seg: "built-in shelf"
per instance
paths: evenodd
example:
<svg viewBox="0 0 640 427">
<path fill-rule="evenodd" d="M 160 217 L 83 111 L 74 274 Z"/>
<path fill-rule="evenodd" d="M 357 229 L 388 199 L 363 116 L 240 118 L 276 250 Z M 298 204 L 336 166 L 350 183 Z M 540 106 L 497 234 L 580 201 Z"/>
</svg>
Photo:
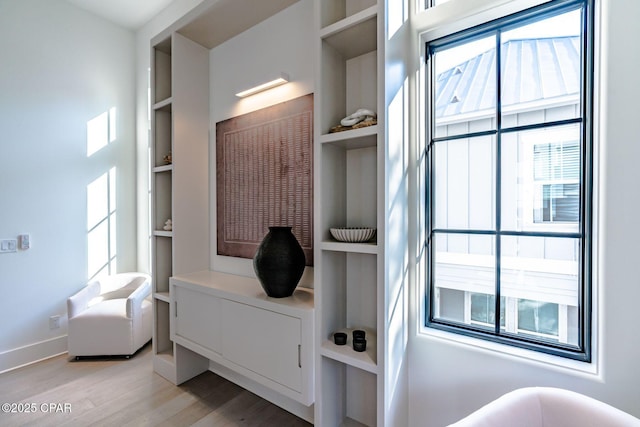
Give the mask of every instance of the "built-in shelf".
<svg viewBox="0 0 640 427">
<path fill-rule="evenodd" d="M 330 144 L 339 146 L 348 149 L 356 149 L 376 146 L 377 142 L 378 125 L 374 125 L 365 127 L 321 135 L 319 143 L 324 144 Z"/>
<path fill-rule="evenodd" d="M 165 302 L 168 303 L 170 302 L 170 296 L 169 292 L 155 292 L 153 296 L 157 299 Z"/>
<path fill-rule="evenodd" d="M 205 0 L 182 20 L 152 40 L 152 192 L 152 245 L 154 285 L 154 369 L 177 384 L 211 367 L 212 354 L 202 354 L 186 337 L 191 330 L 186 316 L 176 323 L 178 307 L 198 306 L 201 296 L 219 299 L 228 315 L 251 306 L 266 316 L 275 311 L 286 317 L 312 318 L 313 327 L 303 326 L 303 339 L 315 342 L 297 347 L 316 354 L 309 356 L 315 377 L 315 412 L 317 425 L 345 426 L 384 425 L 385 391 L 384 373 L 386 345 L 383 334 L 375 335 L 385 327 L 384 302 L 385 282 L 380 273 L 384 260 L 383 230 L 379 242 L 348 243 L 331 240 L 327 229 L 333 224 L 368 224 L 381 230 L 384 226 L 384 180 L 380 179 L 384 156 L 385 123 L 333 133 L 326 133 L 347 115 L 362 107 L 379 112 L 384 110 L 384 42 L 383 2 L 375 0 L 315 0 L 317 27 L 316 113 L 314 161 L 319 204 L 314 206 L 315 229 L 319 249 L 316 253 L 314 280 L 318 305 L 314 301 L 314 291 L 299 287 L 291 298 L 277 299 L 266 297 L 256 280 L 207 271 L 209 264 L 209 214 L 205 200 L 210 194 L 207 173 L 201 173 L 208 165 L 209 96 L 210 56 L 207 50 L 221 42 L 214 20 L 230 21 L 236 33 L 242 30 L 241 20 L 256 15 L 271 16 L 295 0 L 264 1 L 265 6 L 255 6 L 251 0 Z M 367 331 L 367 351 L 356 353 L 351 344 L 352 325 Z M 330 336 L 339 329 L 349 334 L 347 346 L 336 346 Z M 177 232 L 161 230 L 168 218 L 181 225 Z M 244 3 L 263 10 L 247 15 Z M 238 317 L 240 321 L 227 322 L 236 328 L 247 316 Z M 178 164 L 166 164 L 169 153 Z M 248 322 L 250 332 L 260 321 Z M 174 330 L 178 326 L 185 326 L 181 336 Z M 252 351 L 243 351 L 240 356 L 252 355 Z M 190 126 L 181 126 L 186 117 Z M 209 324 L 198 320 L 192 324 Z"/>
<path fill-rule="evenodd" d="M 158 110 L 170 110 L 173 98 L 172 97 L 168 97 L 158 102 L 153 105 L 153 109 L 157 111 Z"/>
<path fill-rule="evenodd" d="M 152 211 L 152 269 L 154 325 L 153 347 L 154 357 L 154 370 L 168 379 L 173 379 L 175 368 L 174 347 L 169 337 L 170 333 L 169 313 L 170 309 L 169 286 L 169 278 L 172 274 L 172 233 L 161 229 L 165 220 L 172 217 L 172 165 L 167 165 L 163 157 L 172 151 L 173 118 L 172 109 L 172 37 L 167 37 L 152 46 L 152 100 L 156 101 L 152 104 L 151 119 L 151 170 L 153 174 L 151 181 Z"/>
<path fill-rule="evenodd" d="M 342 32 L 359 26 L 361 24 L 377 17 L 377 11 L 378 7 L 376 4 L 358 12 L 323 27 L 320 32 L 320 38 L 325 39 Z M 376 31 L 375 28 L 373 32 L 369 32 L 365 35 L 372 36 L 375 40 Z"/>
<path fill-rule="evenodd" d="M 315 0 L 319 28 L 317 44 L 317 117 L 315 158 L 319 197 L 314 216 L 319 249 L 315 262 L 316 314 L 316 337 L 320 355 L 316 368 L 317 397 L 315 406 L 316 424 L 321 425 L 344 426 L 384 426 L 384 360 L 385 352 L 384 335 L 378 340 L 376 333 L 386 326 L 380 302 L 385 300 L 384 281 L 380 273 L 384 264 L 384 245 L 377 243 L 384 240 L 383 203 L 385 192 L 382 177 L 386 171 L 382 167 L 385 154 L 383 113 L 384 73 L 383 65 L 384 47 L 382 34 L 384 30 L 383 2 L 375 0 Z M 380 233 L 376 241 L 360 243 L 342 242 L 332 239 L 328 229 L 337 226 L 374 226 Z M 331 133 L 342 119 L 362 108 L 378 113 L 378 124 L 352 129 L 344 129 Z M 351 333 L 354 326 L 367 332 L 367 349 L 363 353 L 353 350 Z M 332 334 L 338 331 L 348 332 L 347 345 L 335 345 Z"/>
<path fill-rule="evenodd" d="M 339 346 L 330 341 L 326 341 L 323 345 L 321 351 L 321 355 L 346 364 L 369 372 L 375 374 L 377 373 L 377 366 L 374 357 L 374 351 L 369 348 L 369 343 L 367 343 L 367 351 L 363 352 L 355 352 L 351 347 L 343 346 Z"/>
<path fill-rule="evenodd" d="M 166 164 L 168 165 L 157 166 L 152 169 L 154 173 L 159 173 L 168 172 L 173 170 L 173 164 Z"/>
<path fill-rule="evenodd" d="M 350 243 L 334 241 L 323 241 L 320 243 L 322 251 L 323 250 L 341 252 L 357 253 L 370 254 L 377 254 L 378 250 L 377 242 L 361 243 Z"/>
<path fill-rule="evenodd" d="M 377 0 L 352 0 L 348 1 L 342 0 L 320 0 L 317 10 L 318 14 L 316 17 L 319 20 L 320 28 L 324 28 L 346 19 L 372 7 L 377 5 Z"/>
<path fill-rule="evenodd" d="M 355 351 L 352 346 L 352 331 L 360 328 L 345 328 L 335 332 L 345 332 L 348 337 L 346 345 L 336 345 L 333 340 L 329 339 L 325 340 L 322 344 L 321 355 L 377 375 L 378 370 L 376 353 L 377 349 L 377 336 L 372 330 L 365 328 L 367 344 L 366 351 L 362 352 Z"/>
<path fill-rule="evenodd" d="M 345 59 L 354 58 L 377 49 L 377 6 L 373 6 L 334 24 L 324 28 L 320 32 L 321 39 L 342 55 Z"/>
<path fill-rule="evenodd" d="M 154 360 L 154 370 L 169 380 L 178 384 L 206 370 L 209 361 L 176 345 L 170 338 L 172 297 L 169 284 L 171 277 L 184 271 L 195 271 L 208 267 L 209 255 L 208 250 L 209 220 L 208 210 L 203 210 L 201 201 L 208 197 L 208 175 L 200 172 L 208 165 L 208 150 L 209 112 L 208 108 L 209 50 L 171 31 L 167 31 L 152 40 L 151 98 L 153 103 L 151 114 L 151 164 L 152 230 L 151 235 L 154 317 L 153 351 L 156 356 Z M 178 233 L 174 230 L 164 230 L 165 224 L 170 219 L 182 225 Z M 188 121 L 188 126 L 178 126 L 178 116 Z M 175 168 L 171 158 L 180 158 L 180 166 Z"/>
</svg>

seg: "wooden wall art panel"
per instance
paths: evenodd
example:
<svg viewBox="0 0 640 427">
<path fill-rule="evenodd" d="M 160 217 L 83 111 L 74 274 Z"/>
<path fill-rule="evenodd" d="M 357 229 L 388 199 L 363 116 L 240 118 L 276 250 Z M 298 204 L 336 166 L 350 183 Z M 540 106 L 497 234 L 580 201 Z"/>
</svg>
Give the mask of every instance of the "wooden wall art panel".
<svg viewBox="0 0 640 427">
<path fill-rule="evenodd" d="M 220 255 L 252 259 L 258 246 L 268 231 L 268 226 L 291 226 L 305 253 L 307 265 L 313 265 L 313 93 L 292 100 L 216 123 L 217 252 Z"/>
</svg>

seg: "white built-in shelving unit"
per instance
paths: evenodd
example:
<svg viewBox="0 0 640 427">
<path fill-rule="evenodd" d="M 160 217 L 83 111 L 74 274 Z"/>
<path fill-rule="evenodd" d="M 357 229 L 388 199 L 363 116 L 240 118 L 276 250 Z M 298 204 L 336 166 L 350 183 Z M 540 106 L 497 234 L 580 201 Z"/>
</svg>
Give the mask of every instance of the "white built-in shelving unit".
<svg viewBox="0 0 640 427">
<path fill-rule="evenodd" d="M 166 378 L 177 384 L 208 368 L 207 360 L 173 342 L 170 337 L 170 327 L 171 299 L 169 279 L 176 274 L 208 268 L 209 251 L 208 182 L 208 50 L 177 33 L 162 35 L 152 40 L 151 56 L 152 60 L 151 87 L 152 110 L 151 115 L 151 182 L 152 206 L 151 225 L 154 316 L 153 335 L 154 369 Z M 170 218 L 173 223 L 173 230 L 164 230 L 165 223 Z M 171 161 L 166 160 L 170 154 Z"/>
<path fill-rule="evenodd" d="M 153 338 L 154 366 L 172 364 L 174 351 L 172 343 L 169 339 L 169 278 L 172 274 L 173 261 L 172 232 L 163 230 L 164 222 L 172 216 L 172 179 L 173 165 L 162 159 L 171 153 L 173 144 L 172 117 L 172 57 L 172 48 L 171 37 L 154 44 L 152 51 L 152 59 L 153 67 L 151 104 L 152 102 L 151 125 L 151 171 L 152 217 L 151 221 L 152 235 L 152 266 L 154 313 Z"/>
<path fill-rule="evenodd" d="M 385 426 L 386 390 L 385 386 L 387 349 L 385 315 L 388 304 L 385 288 L 385 248 L 387 216 L 385 205 L 385 186 L 384 15 L 384 0 L 314 0 L 316 70 L 314 100 L 314 288 L 307 312 L 313 309 L 312 326 L 313 393 L 306 391 L 294 398 L 305 405 L 314 402 L 313 423 L 320 426 Z M 211 359 L 226 365 L 225 349 L 206 353 L 198 337 L 208 331 L 186 329 L 186 337 L 175 329 L 189 320 L 178 321 L 176 312 L 184 310 L 184 302 L 194 307 L 202 302 L 187 292 L 178 311 L 178 289 L 209 293 L 213 299 L 235 299 L 209 283 L 225 279 L 218 276 L 204 284 L 194 279 L 193 273 L 208 270 L 209 253 L 208 124 L 208 50 L 291 4 L 297 0 L 274 0 L 251 3 L 254 13 L 245 13 L 251 0 L 205 0 L 186 16 L 152 40 L 152 152 L 151 156 L 152 194 L 152 239 L 154 319 L 154 367 L 157 372 L 178 384 L 209 368 Z M 332 227 L 354 227 L 359 226 L 377 228 L 376 241 L 364 243 L 345 243 L 334 240 L 328 231 Z M 330 129 L 359 108 L 374 110 L 378 116 L 378 125 L 330 134 Z M 350 336 L 353 329 L 366 330 L 367 350 L 359 353 L 352 349 Z M 332 335 L 339 331 L 348 332 L 349 340 L 346 346 L 334 345 Z M 172 232 L 161 229 L 169 217 L 175 223 Z M 171 165 L 162 160 L 170 150 L 173 158 Z"/>
<path fill-rule="evenodd" d="M 182 308 L 178 311 L 179 299 L 175 290 L 181 286 L 195 286 L 205 293 L 230 281 L 237 284 L 237 277 L 213 275 L 215 285 L 189 282 L 200 273 L 209 277 L 210 247 L 209 136 L 210 126 L 209 89 L 210 77 L 209 62 L 211 49 L 281 11 L 299 0 L 271 0 L 263 2 L 252 0 L 203 0 L 188 13 L 151 40 L 151 133 L 150 137 L 152 270 L 154 313 L 153 338 L 154 370 L 177 385 L 212 367 L 212 361 L 225 366 L 234 363 L 251 379 L 250 369 L 241 368 L 241 357 L 231 357 L 232 345 L 225 345 L 226 357 L 219 358 L 200 350 L 197 340 L 180 340 L 175 328 L 188 323 L 189 316 L 182 316 L 181 323 L 176 313 L 190 314 L 190 306 L 197 313 L 200 301 L 183 297 Z M 304 364 L 296 362 L 296 368 L 311 373 L 298 392 L 290 395 L 307 409 L 313 400 L 312 338 L 286 353 L 288 357 L 304 358 Z M 226 306 L 239 308 L 245 305 L 232 303 L 245 297 L 241 294 L 230 292 L 222 298 Z M 312 331 L 313 315 L 306 313 L 302 325 L 303 332 Z M 300 305 L 305 313 L 313 310 L 313 291 L 308 291 L 309 299 Z M 262 290 L 255 292 L 254 307 L 262 308 Z M 290 407 L 287 409 L 311 420 L 312 409 L 305 412 Z M 162 228 L 170 217 L 174 227 L 170 232 Z M 267 371 L 253 378 L 259 383 L 269 376 Z M 287 304 L 270 304 L 270 308 L 275 311 Z M 235 325 L 226 324 L 225 331 L 232 330 Z M 239 310 L 229 311 L 229 316 L 238 315 Z M 169 163 L 164 159 L 170 153 L 173 160 Z M 252 314 L 259 317 L 262 311 L 254 310 Z M 251 288 L 256 288 L 257 281 L 253 280 Z M 179 284 L 172 287 L 171 280 Z M 236 344 L 247 342 L 239 339 Z"/>
<path fill-rule="evenodd" d="M 383 312 L 385 302 L 384 281 L 384 244 L 385 234 L 384 205 L 384 159 L 383 50 L 382 3 L 374 0 L 315 0 L 315 17 L 317 24 L 317 58 L 315 102 L 315 187 L 316 195 L 315 232 L 316 240 L 314 276 L 316 314 L 316 391 L 315 424 L 324 426 L 359 425 L 373 426 L 384 425 L 384 356 L 385 352 Z M 372 243 L 346 243 L 334 241 L 329 232 L 330 227 L 377 227 L 377 239 Z M 343 119 L 362 107 L 378 113 L 378 125 L 332 133 L 328 132 Z M 355 352 L 351 345 L 351 332 L 354 328 L 366 330 L 367 348 L 366 352 Z M 332 343 L 333 332 L 346 331 L 349 337 L 347 345 L 339 346 Z"/>
</svg>

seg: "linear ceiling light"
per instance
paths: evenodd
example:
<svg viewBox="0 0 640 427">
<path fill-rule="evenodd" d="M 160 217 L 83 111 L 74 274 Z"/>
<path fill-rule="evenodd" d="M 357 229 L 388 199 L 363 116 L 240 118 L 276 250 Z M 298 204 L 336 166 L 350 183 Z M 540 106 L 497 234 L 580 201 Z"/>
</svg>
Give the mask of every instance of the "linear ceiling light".
<svg viewBox="0 0 640 427">
<path fill-rule="evenodd" d="M 268 82 L 264 83 L 243 91 L 236 93 L 235 95 L 240 98 L 249 96 L 262 91 L 287 83 L 289 80 L 288 74 L 281 72 L 279 77 L 275 79 Z"/>
</svg>

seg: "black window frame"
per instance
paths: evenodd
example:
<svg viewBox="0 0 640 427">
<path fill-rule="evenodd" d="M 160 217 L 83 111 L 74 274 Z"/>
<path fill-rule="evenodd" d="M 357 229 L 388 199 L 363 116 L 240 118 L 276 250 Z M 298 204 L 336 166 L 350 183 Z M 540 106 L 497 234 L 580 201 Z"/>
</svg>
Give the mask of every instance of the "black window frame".
<svg viewBox="0 0 640 427">
<path fill-rule="evenodd" d="M 425 248 L 427 256 L 425 276 L 425 326 L 454 333 L 589 363 L 592 361 L 592 310 L 593 178 L 593 140 L 594 0 L 555 0 L 548 3 L 428 42 L 425 47 L 426 75 L 426 135 L 425 210 Z M 481 131 L 481 135 L 495 135 L 496 153 L 496 206 L 494 230 L 496 238 L 495 313 L 500 313 L 500 236 L 569 237 L 579 238 L 580 244 L 578 314 L 578 346 L 537 340 L 529 337 L 502 333 L 498 319 L 493 330 L 484 330 L 470 325 L 434 317 L 433 297 L 435 257 L 433 252 L 434 228 L 433 222 L 435 207 L 433 202 L 434 186 L 434 144 L 439 141 L 479 136 L 477 132 L 447 137 L 435 137 L 435 89 L 436 79 L 434 63 L 431 59 L 435 52 L 480 38 L 491 33 L 496 34 L 496 61 L 500 65 L 500 33 L 533 22 L 577 9 L 582 9 L 581 20 L 582 32 L 581 43 L 582 55 L 580 93 L 580 114 L 577 118 L 537 124 L 512 127 L 501 127 L 501 79 L 500 66 L 496 70 L 496 90 L 495 131 Z M 521 231 L 504 231 L 500 229 L 501 145 L 501 134 L 509 132 L 517 132 L 570 124 L 580 126 L 582 158 L 580 176 L 580 220 L 577 233 L 565 233 Z M 464 232 L 473 234 L 473 230 L 464 230 Z M 477 234 L 489 234 L 478 230 Z"/>
</svg>

